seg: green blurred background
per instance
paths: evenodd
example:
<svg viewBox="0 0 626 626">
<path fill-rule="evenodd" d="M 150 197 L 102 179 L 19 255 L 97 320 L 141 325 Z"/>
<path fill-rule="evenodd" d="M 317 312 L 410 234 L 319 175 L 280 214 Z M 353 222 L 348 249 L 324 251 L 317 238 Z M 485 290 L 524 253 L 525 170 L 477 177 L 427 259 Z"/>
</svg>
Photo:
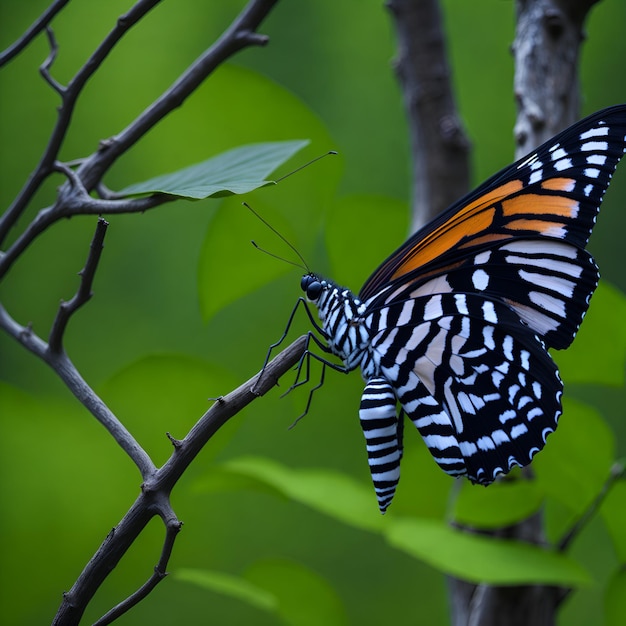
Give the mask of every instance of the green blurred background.
<svg viewBox="0 0 626 626">
<path fill-rule="evenodd" d="M 372 269 L 407 234 L 408 142 L 400 92 L 393 74 L 394 38 L 390 19 L 380 1 L 280 2 L 260 30 L 271 37 L 270 45 L 241 52 L 114 166 L 104 180 L 113 190 L 198 161 L 231 147 L 258 141 L 309 138 L 312 144 L 283 171 L 332 148 L 340 152 L 274 187 L 245 198 L 299 248 L 310 265 L 357 290 Z M 299 291 L 300 273 L 252 250 L 250 239 L 285 257 L 291 252 L 234 200 L 175 202 L 142 215 L 112 216 L 92 301 L 73 318 L 66 337 L 68 351 L 83 374 L 160 465 L 172 451 L 164 432 L 181 438 L 211 403 L 259 370 L 269 344 L 280 336 Z M 369 478 L 357 415 L 361 379 L 329 374 L 307 417 L 292 430 L 286 430 L 307 402 L 304 390 L 280 400 L 278 391 L 254 403 L 214 437 L 175 490 L 172 504 L 185 525 L 168 568 L 175 574 L 119 623 L 278 624 L 275 614 L 186 582 L 175 572 L 190 568 L 220 571 L 254 580 L 287 571 L 297 599 L 299 583 L 313 605 L 332 607 L 325 624 L 446 624 L 448 612 L 444 576 L 386 545 L 379 536 L 344 526 L 302 505 L 256 488 L 228 489 L 213 477 L 219 463 L 247 454 L 265 456 L 290 466 L 338 469 L 367 485 Z M 0 334 L 1 487 L 0 623 L 28 625 L 46 623 L 94 550 L 134 500 L 140 481 L 133 465 L 47 368 L 6 336 Z M 100 141 L 127 126 L 225 29 L 245 2 L 180 0 L 159 6 L 123 40 L 89 84 L 80 100 L 61 156 L 69 160 L 90 154 Z M 510 47 L 514 33 L 514 4 L 502 0 L 444 1 L 454 81 L 462 117 L 473 144 L 473 177 L 475 184 L 512 160 L 514 112 Z M 49 51 L 41 36 L 0 74 L 0 207 L 8 206 L 37 162 L 55 120 L 58 97 L 38 75 L 37 68 Z M 34 243 L 0 287 L 0 297 L 12 316 L 45 337 L 60 299 L 73 296 L 96 220 L 82 217 L 57 224 Z M 581 63 L 584 114 L 626 100 L 624 76 L 626 3 L 604 0 L 591 13 Z M 66 83 L 131 3 L 73 1 L 53 23 L 60 50 L 53 76 Z M 435 467 L 417 436 L 408 436 L 403 479 L 396 510 L 440 519 L 446 511 L 451 480 Z M 625 291 L 623 240 L 626 217 L 626 176 L 622 166 L 610 188 L 590 246 L 607 281 Z M 596 520 L 574 548 L 599 583 L 571 597 L 562 615 L 562 624 L 602 623 L 602 582 L 615 565 L 604 528 Z M 163 530 L 155 520 L 96 596 L 85 620 L 92 621 L 147 579 L 158 557 Z M 599 408 L 616 434 L 619 455 L 626 455 L 625 387 L 573 384 L 566 392 Z M 41 13 L 48 3 L 0 1 L 0 45 L 4 49 Z M 43 189 L 18 228 L 53 199 L 59 176 Z M 318 624 L 313 607 L 304 618 Z M 274 273 L 277 279 L 265 285 L 263 277 Z"/>
</svg>

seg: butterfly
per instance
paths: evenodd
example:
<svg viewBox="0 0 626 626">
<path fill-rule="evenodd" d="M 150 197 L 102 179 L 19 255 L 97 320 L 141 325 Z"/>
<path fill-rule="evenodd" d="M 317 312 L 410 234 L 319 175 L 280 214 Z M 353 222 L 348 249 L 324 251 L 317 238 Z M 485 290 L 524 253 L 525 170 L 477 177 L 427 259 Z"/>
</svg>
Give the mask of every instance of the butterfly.
<svg viewBox="0 0 626 626">
<path fill-rule="evenodd" d="M 308 313 L 323 341 L 310 334 L 325 351 L 341 358 L 342 366 L 327 364 L 346 372 L 360 368 L 366 383 L 358 412 L 366 443 L 369 466 L 380 510 L 383 514 L 393 499 L 400 475 L 404 414 L 414 423 L 438 465 L 450 475 L 487 485 L 516 466 L 527 466 L 556 428 L 561 412 L 563 384 L 548 348 L 565 349 L 573 342 L 599 280 L 597 265 L 585 249 L 611 176 L 626 149 L 626 104 L 604 109 L 571 126 L 522 159 L 500 171 L 412 236 L 374 271 L 358 295 L 314 273 L 305 273 L 300 284 L 307 300 L 316 307 L 321 325 Z"/>
</svg>

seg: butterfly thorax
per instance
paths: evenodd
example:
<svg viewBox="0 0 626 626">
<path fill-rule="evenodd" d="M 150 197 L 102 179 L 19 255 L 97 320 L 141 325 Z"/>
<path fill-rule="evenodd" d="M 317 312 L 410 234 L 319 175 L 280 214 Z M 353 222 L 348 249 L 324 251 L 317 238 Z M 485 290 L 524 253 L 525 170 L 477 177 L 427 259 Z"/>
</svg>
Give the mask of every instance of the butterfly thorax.
<svg viewBox="0 0 626 626">
<path fill-rule="evenodd" d="M 369 349 L 371 338 L 363 316 L 367 307 L 350 291 L 330 281 L 324 280 L 312 274 L 307 274 L 302 279 L 301 286 L 307 295 L 307 299 L 316 306 L 326 340 L 331 351 L 342 360 L 347 370 L 352 370 L 360 366 L 365 377 L 374 374 L 374 367 Z"/>
</svg>

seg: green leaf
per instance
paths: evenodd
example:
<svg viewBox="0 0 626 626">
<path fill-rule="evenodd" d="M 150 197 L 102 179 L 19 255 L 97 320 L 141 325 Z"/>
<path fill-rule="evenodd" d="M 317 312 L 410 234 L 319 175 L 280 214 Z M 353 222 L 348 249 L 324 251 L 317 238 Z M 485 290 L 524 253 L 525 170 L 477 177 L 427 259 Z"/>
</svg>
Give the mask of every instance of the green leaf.
<svg viewBox="0 0 626 626">
<path fill-rule="evenodd" d="M 258 480 L 267 484 L 294 501 L 299 502 L 353 527 L 373 531 L 380 531 L 384 521 L 377 508 L 372 488 L 361 484 L 344 474 L 335 471 L 320 469 L 295 469 L 283 466 L 269 459 L 253 457 L 233 459 L 223 465 L 222 469 Z"/>
<path fill-rule="evenodd" d="M 206 99 L 200 103 L 209 119 L 224 120 L 211 128 L 212 146 L 230 145 L 238 139 L 243 142 L 304 136 L 310 139 L 310 145 L 298 156 L 299 162 L 304 163 L 339 147 L 315 112 L 288 90 L 258 73 L 237 66 L 223 66 L 211 77 L 210 92 L 200 94 Z M 205 321 L 232 302 L 266 285 L 287 272 L 295 272 L 293 267 L 261 253 L 249 245 L 251 240 L 273 253 L 299 263 L 293 251 L 263 224 L 241 207 L 239 198 L 230 197 L 224 200 L 209 225 L 201 251 L 198 268 L 198 290 L 202 316 Z M 295 246 L 311 266 L 320 269 L 314 258 L 325 214 L 342 174 L 342 157 L 338 155 L 324 159 L 271 187 L 251 194 L 246 199 L 255 210 Z M 246 93 L 246 98 L 222 98 L 223 93 Z M 294 280 L 294 300 L 301 293 Z M 280 123 L 276 123 L 276 111 L 280 111 Z M 269 302 L 260 298 L 263 307 Z"/>
<path fill-rule="evenodd" d="M 487 488 L 465 482 L 461 488 L 454 507 L 454 518 L 457 522 L 477 528 L 489 529 L 510 525 L 528 517 L 537 511 L 541 505 L 544 495 L 535 483 L 523 480 L 495 482 Z"/>
<path fill-rule="evenodd" d="M 253 564 L 245 574 L 246 578 L 278 599 L 278 613 L 289 626 L 346 626 L 348 621 L 345 609 L 337 593 L 327 581 L 315 572 L 297 563 L 281 559 L 266 559 Z"/>
<path fill-rule="evenodd" d="M 385 531 L 385 536 L 391 545 L 447 574 L 472 582 L 497 585 L 538 584 L 551 584 L 567 586 L 576 586 L 589 583 L 591 578 L 578 563 L 566 555 L 548 551 L 533 545 L 469 534 L 452 528 L 441 522 L 430 519 L 392 519 Z"/>
<path fill-rule="evenodd" d="M 309 143 L 306 139 L 245 145 L 235 148 L 194 165 L 129 186 L 118 193 L 126 196 L 143 194 L 164 193 L 191 199 L 201 199 L 236 194 L 244 194 L 273 183 L 265 178 L 273 172 L 296 153 Z"/>
<path fill-rule="evenodd" d="M 328 214 L 327 225 L 324 230 L 331 263 L 332 276 L 337 282 L 350 288 L 356 292 L 375 268 L 380 263 L 407 238 L 409 212 L 406 202 L 384 196 L 368 195 L 350 195 L 336 200 Z"/>
<path fill-rule="evenodd" d="M 601 510 L 602 517 L 609 532 L 618 557 L 622 563 L 626 563 L 626 480 L 623 479 L 613 484 L 602 505 Z"/>
<path fill-rule="evenodd" d="M 557 430 L 549 438 L 545 449 L 537 455 L 533 461 L 533 465 L 538 485 L 542 491 L 569 507 L 574 515 L 579 514 L 586 509 L 603 487 L 608 476 L 615 457 L 615 439 L 612 432 L 600 414 L 591 407 L 581 402 L 566 399 L 563 404 L 564 410 Z"/>
<path fill-rule="evenodd" d="M 240 203 L 225 201 L 213 215 L 201 251 L 198 272 L 199 298 L 202 316 L 205 322 L 227 305 L 253 290 L 280 276 L 293 271 L 293 266 L 262 253 L 249 243 L 265 235 L 267 228 Z M 295 241 L 294 230 L 286 219 L 270 204 L 255 199 L 253 205 L 254 209 L 289 241 Z M 297 282 L 294 286 L 294 295 L 297 288 Z M 270 250 L 275 250 L 277 246 L 272 246 Z M 285 319 L 289 312 L 285 310 Z M 282 242 L 275 239 L 282 247 Z"/>
<path fill-rule="evenodd" d="M 601 281 L 591 301 L 588 313 L 571 348 L 565 351 L 557 351 L 552 353 L 558 365 L 562 377 L 565 383 L 593 383 L 618 386 L 623 385 L 626 360 L 626 297 L 620 290 L 603 281 Z"/>
<path fill-rule="evenodd" d="M 216 571 L 181 568 L 171 573 L 174 579 L 194 584 L 204 589 L 240 600 L 258 609 L 275 613 L 278 606 L 278 601 L 275 595 L 263 588 L 254 584 L 243 578 Z"/>
<path fill-rule="evenodd" d="M 616 571 L 608 583 L 605 595 L 605 606 L 606 626 L 623 626 L 626 622 L 626 567 L 622 566 L 618 571 Z"/>
<path fill-rule="evenodd" d="M 176 438 L 182 438 L 211 405 L 214 398 L 227 393 L 237 386 L 237 381 L 231 373 L 218 366 L 198 358 L 180 354 L 160 354 L 142 357 L 121 370 L 109 379 L 103 387 L 102 394 L 111 408 L 119 415 L 124 417 L 124 422 L 142 443 L 157 462 L 166 461 L 173 448 L 164 433 L 169 432 Z M 239 422 L 233 419 L 230 424 L 220 430 L 220 438 L 215 438 L 205 452 L 213 456 L 226 445 Z"/>
</svg>

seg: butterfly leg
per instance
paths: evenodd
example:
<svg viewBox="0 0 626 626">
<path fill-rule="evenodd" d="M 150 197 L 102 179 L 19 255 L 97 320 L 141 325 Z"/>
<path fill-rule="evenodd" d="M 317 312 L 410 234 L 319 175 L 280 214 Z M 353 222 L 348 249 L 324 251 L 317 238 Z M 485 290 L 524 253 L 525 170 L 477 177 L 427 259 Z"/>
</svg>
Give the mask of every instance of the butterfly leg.
<svg viewBox="0 0 626 626">
<path fill-rule="evenodd" d="M 310 363 L 311 357 L 321 363 L 322 368 L 319 382 L 310 390 L 304 412 L 295 420 L 289 428 L 293 428 L 308 412 L 311 404 L 314 392 L 323 386 L 326 368 L 327 366 L 342 373 L 348 373 L 348 370 L 342 365 L 334 363 L 310 351 L 307 344 L 307 347 L 296 367 L 297 371 L 296 378 L 293 384 L 280 396 L 283 397 L 297 387 L 307 384 L 310 380 Z M 327 347 L 323 345 L 317 337 L 310 332 L 308 336 L 308 341 L 313 340 L 318 346 L 326 351 L 330 351 Z M 304 378 L 299 377 L 304 366 L 305 371 Z"/>
<path fill-rule="evenodd" d="M 266 355 L 261 371 L 261 375 L 258 380 L 262 380 L 262 375 L 270 359 L 272 353 L 274 349 L 281 345 L 286 338 L 295 317 L 297 311 L 300 306 L 304 307 L 306 313 L 315 329 L 324 337 L 327 335 L 315 320 L 310 310 L 307 302 L 305 298 L 299 297 L 289 317 L 284 331 L 281 337 L 275 342 L 271 344 Z M 323 344 L 310 332 L 307 341 L 307 352 L 310 341 L 312 337 L 324 351 L 329 351 L 328 347 Z M 302 367 L 302 358 L 297 368 L 299 372 Z M 256 386 L 251 389 L 254 394 Z"/>
<path fill-rule="evenodd" d="M 383 514 L 393 499 L 400 475 L 400 461 L 402 454 L 402 431 L 396 408 L 396 398 L 393 388 L 385 378 L 375 377 L 368 381 L 362 396 L 359 415 L 362 429 L 365 436 L 369 465 L 380 510 Z"/>
</svg>

